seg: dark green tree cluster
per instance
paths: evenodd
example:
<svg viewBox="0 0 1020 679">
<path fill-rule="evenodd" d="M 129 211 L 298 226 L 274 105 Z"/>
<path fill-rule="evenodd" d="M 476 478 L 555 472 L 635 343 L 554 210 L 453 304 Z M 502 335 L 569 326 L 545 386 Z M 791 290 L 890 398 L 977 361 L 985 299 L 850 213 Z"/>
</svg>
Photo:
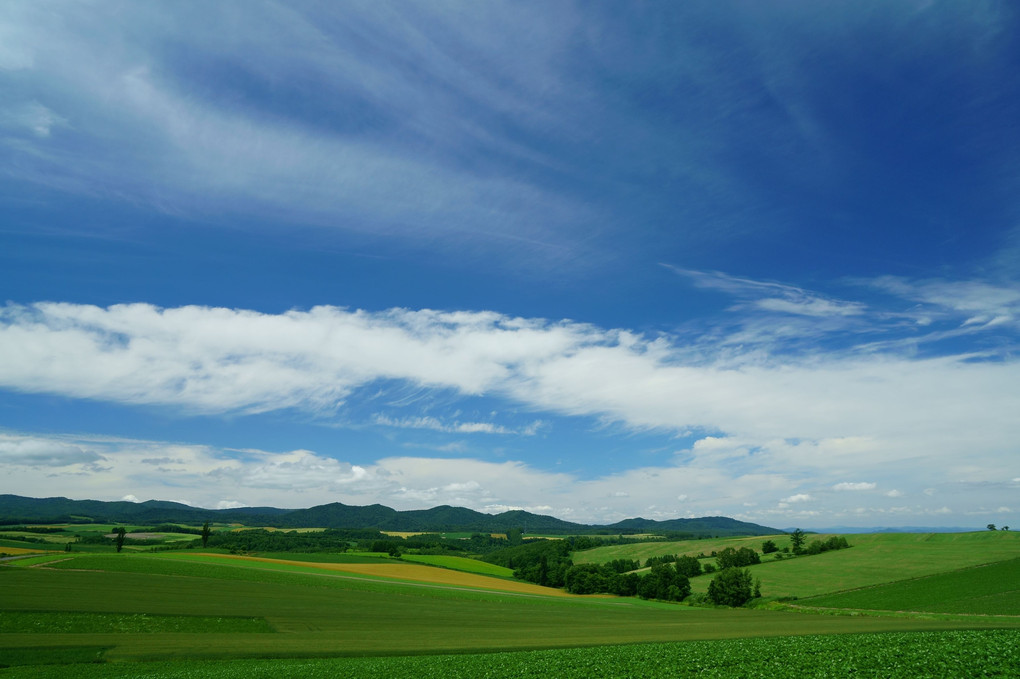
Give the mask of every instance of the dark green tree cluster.
<svg viewBox="0 0 1020 679">
<path fill-rule="evenodd" d="M 211 533 L 200 538 L 208 548 L 224 549 L 233 553 L 278 552 L 321 552 L 325 551 L 340 552 L 347 551 L 355 541 L 366 538 L 366 531 L 342 531 L 330 530 L 310 532 L 286 531 L 269 531 L 262 529 L 251 529 L 237 532 L 228 531 Z M 368 536 L 381 537 L 380 533 L 373 531 L 367 531 Z"/>
<path fill-rule="evenodd" d="M 24 532 L 39 534 L 49 534 L 66 532 L 63 527 L 47 526 L 9 525 L 2 526 L 3 531 Z M 3 539 L 10 539 L 18 537 L 16 536 L 6 537 Z"/>
<path fill-rule="evenodd" d="M 638 582 L 642 579 L 635 573 L 620 573 L 604 564 L 577 564 L 567 569 L 564 576 L 564 586 L 569 593 L 580 594 L 610 593 L 625 596 L 632 596 L 636 594 Z"/>
<path fill-rule="evenodd" d="M 177 524 L 160 524 L 145 528 L 143 532 L 164 533 L 189 534 L 198 536 L 202 534 L 202 529 L 179 525 Z"/>
<path fill-rule="evenodd" d="M 647 575 L 642 576 L 634 572 L 620 573 L 604 564 L 577 564 L 567 569 L 564 579 L 564 586 L 569 593 L 580 594 L 611 593 L 620 596 L 639 596 L 646 599 L 656 599 L 668 601 L 681 601 L 690 594 L 690 584 L 688 578 L 676 570 L 672 564 L 655 564 Z"/>
<path fill-rule="evenodd" d="M 648 558 L 645 563 L 645 567 L 651 567 L 660 564 L 673 564 L 678 572 L 690 578 L 702 574 L 703 570 L 701 565 L 696 557 L 685 555 L 663 555 Z"/>
<path fill-rule="evenodd" d="M 731 547 L 727 547 L 716 554 L 716 559 L 719 569 L 723 570 L 731 568 L 740 568 L 761 563 L 759 555 L 753 549 L 746 547 L 735 549 Z"/>
<path fill-rule="evenodd" d="M 707 595 L 709 600 L 717 605 L 736 607 L 742 606 L 752 599 L 756 593 L 760 597 L 760 586 L 752 584 L 752 576 L 750 570 L 745 568 L 727 568 L 715 576 L 709 586 Z"/>
<path fill-rule="evenodd" d="M 674 554 L 666 554 L 668 555 L 653 556 L 645 560 L 644 566 L 649 568 L 655 565 L 670 563 L 674 563 L 678 556 Z"/>
<path fill-rule="evenodd" d="M 604 564 L 618 574 L 639 569 L 641 565 L 639 561 L 631 559 L 616 559 Z"/>
<path fill-rule="evenodd" d="M 675 565 L 677 572 L 689 578 L 698 576 L 702 574 L 703 570 L 702 566 L 698 559 L 692 556 L 682 555 L 676 558 Z"/>
<path fill-rule="evenodd" d="M 850 548 L 850 546 L 845 537 L 837 536 L 833 536 L 824 541 L 817 540 L 813 540 L 804 551 L 805 554 L 812 555 L 819 554 L 828 551 Z"/>
<path fill-rule="evenodd" d="M 656 599 L 668 601 L 680 601 L 689 596 L 691 589 L 688 578 L 676 570 L 671 564 L 660 564 L 652 567 L 648 575 L 642 578 L 638 587 L 638 595 L 645 599 Z"/>
<path fill-rule="evenodd" d="M 579 535 L 566 538 L 571 546 L 572 551 L 582 551 L 615 543 L 620 541 L 585 535 Z"/>
<path fill-rule="evenodd" d="M 762 543 L 762 553 L 767 554 L 777 552 L 779 548 L 778 548 L 773 540 L 767 540 Z"/>
<path fill-rule="evenodd" d="M 558 587 L 564 586 L 566 571 L 574 564 L 570 558 L 571 546 L 567 540 L 551 540 L 537 539 L 528 541 L 521 545 L 495 551 L 482 557 L 483 561 L 514 569 L 514 577 L 545 586 Z"/>
</svg>

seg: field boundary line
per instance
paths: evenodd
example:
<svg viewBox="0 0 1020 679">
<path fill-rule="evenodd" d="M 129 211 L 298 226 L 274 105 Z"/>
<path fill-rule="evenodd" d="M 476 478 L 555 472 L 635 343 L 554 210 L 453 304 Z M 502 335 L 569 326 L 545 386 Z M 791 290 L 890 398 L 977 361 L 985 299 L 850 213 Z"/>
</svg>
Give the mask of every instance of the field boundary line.
<svg viewBox="0 0 1020 679">
<path fill-rule="evenodd" d="M 812 606 L 784 603 L 783 607 L 810 613 L 826 614 L 830 612 L 852 616 L 887 617 L 879 614 L 889 614 L 915 616 L 932 616 L 951 619 L 960 617 L 969 618 L 985 618 L 1020 619 L 1020 615 L 969 613 L 951 613 L 928 611 L 917 611 L 882 609 L 867 609 Z"/>
</svg>

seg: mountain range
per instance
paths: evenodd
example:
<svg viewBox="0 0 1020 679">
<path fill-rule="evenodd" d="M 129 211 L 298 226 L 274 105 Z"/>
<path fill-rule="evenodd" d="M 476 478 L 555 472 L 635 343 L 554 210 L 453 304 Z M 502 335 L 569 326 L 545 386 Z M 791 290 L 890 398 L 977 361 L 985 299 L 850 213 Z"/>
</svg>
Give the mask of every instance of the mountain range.
<svg viewBox="0 0 1020 679">
<path fill-rule="evenodd" d="M 285 528 L 314 527 L 340 529 L 374 529 L 384 531 L 452 532 L 456 531 L 501 532 L 520 527 L 525 533 L 577 534 L 597 532 L 630 534 L 651 532 L 660 533 L 680 533 L 696 536 L 772 535 L 783 532 L 777 529 L 724 517 L 681 518 L 662 521 L 634 517 L 609 525 L 580 524 L 521 510 L 514 510 L 492 515 L 465 508 L 445 505 L 423 510 L 399 511 L 382 505 L 352 506 L 337 502 L 304 509 L 282 509 L 271 507 L 250 507 L 218 510 L 199 508 L 175 502 L 150 500 L 145 502 L 76 500 L 61 497 L 35 498 L 6 494 L 0 496 L 0 524 L 47 523 L 201 523 L 205 521 Z"/>
</svg>

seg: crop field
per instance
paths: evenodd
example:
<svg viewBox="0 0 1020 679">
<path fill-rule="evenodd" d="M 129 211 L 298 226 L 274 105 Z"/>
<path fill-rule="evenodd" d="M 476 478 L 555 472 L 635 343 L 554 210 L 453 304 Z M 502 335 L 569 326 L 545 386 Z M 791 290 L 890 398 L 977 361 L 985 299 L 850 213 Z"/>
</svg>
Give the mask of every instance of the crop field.
<svg viewBox="0 0 1020 679">
<path fill-rule="evenodd" d="M 0 554 L 10 555 L 12 556 L 17 555 L 34 554 L 42 552 L 49 551 L 54 548 L 40 547 L 25 547 L 27 543 L 9 542 L 0 540 Z"/>
<path fill-rule="evenodd" d="M 1012 560 L 831 595 L 811 598 L 798 603 L 809 606 L 871 610 L 913 611 L 921 612 L 1020 616 L 1020 558 Z"/>
<path fill-rule="evenodd" d="M 365 577 L 394 579 L 408 582 L 437 584 L 471 588 L 489 589 L 540 596 L 567 596 L 563 591 L 539 586 L 530 583 L 495 579 L 492 575 L 505 576 L 508 570 L 482 562 L 456 557 L 415 557 L 424 560 L 420 563 L 392 559 L 366 558 L 350 561 L 343 559 L 336 562 L 314 562 L 227 555 L 167 555 L 178 559 L 213 563 L 217 560 L 225 560 L 249 567 L 258 567 L 276 570 L 286 569 L 312 573 L 327 571 Z M 448 567 L 440 568 L 428 565 L 428 558 L 447 562 L 435 564 Z M 453 570 L 448 564 L 457 564 L 466 570 Z M 469 572 L 465 571 L 475 563 L 479 567 Z M 487 575 L 480 574 L 486 571 L 496 571 Z"/>
<path fill-rule="evenodd" d="M 529 593 L 504 591 L 509 581 L 415 564 L 317 564 L 178 553 L 144 555 L 82 555 L 33 567 L 0 567 L 0 613 L 12 615 L 14 628 L 0 633 L 0 664 L 28 663 L 98 652 L 107 661 L 265 657 L 295 657 L 408 654 L 535 649 L 750 637 L 1020 627 L 1020 619 L 969 619 L 941 620 L 809 615 L 786 611 L 695 608 L 628 598 L 571 596 L 559 591 L 536 587 Z M 165 630 L 182 617 L 197 617 L 196 625 L 264 624 L 258 631 L 223 631 L 224 627 L 201 632 Z M 416 572 L 427 569 L 446 577 L 487 579 L 489 588 L 466 587 L 463 580 L 424 582 Z M 111 619 L 96 616 L 134 616 L 136 628 L 119 632 L 86 623 Z M 357 566 L 369 570 L 355 574 L 321 566 Z M 372 568 L 390 567 L 385 577 L 373 577 Z M 44 620 L 50 624 L 27 624 Z"/>
<path fill-rule="evenodd" d="M 111 553 L 103 544 L 95 553 L 59 551 L 0 564 L 0 665 L 9 676 L 68 676 L 63 663 L 77 663 L 75 677 L 174 676 L 266 677 L 293 676 L 579 676 L 810 676 L 853 669 L 858 676 L 964 676 L 960 668 L 980 666 L 984 672 L 1020 675 L 1020 602 L 1015 583 L 1020 581 L 1020 543 L 1013 533 L 991 532 L 950 535 L 852 535 L 850 549 L 753 565 L 766 597 L 798 595 L 797 611 L 773 603 L 750 609 L 708 608 L 602 595 L 580 596 L 511 579 L 511 570 L 463 557 L 406 554 L 402 559 L 364 553 L 284 553 L 244 556 L 197 550 Z M 640 548 L 650 555 L 708 552 L 730 546 L 759 547 L 765 537 L 622 545 L 575 553 L 576 561 L 637 557 Z M 851 609 L 832 616 L 812 613 L 810 607 Z M 691 579 L 696 591 L 707 588 L 709 576 Z M 781 548 L 788 538 L 773 538 Z"/>
<path fill-rule="evenodd" d="M 594 677 L 648 679 L 684 677 L 729 677 L 789 679 L 822 676 L 851 676 L 897 679 L 927 679 L 972 676 L 1015 676 L 1020 668 L 1020 633 L 1012 631 L 953 631 L 743 639 L 480 654 L 430 655 L 391 657 L 218 661 L 184 661 L 137 664 L 75 665 L 74 675 L 81 679 L 114 679 L 130 677 L 177 678 L 200 676 L 216 679 L 250 679 L 358 677 L 368 679 L 414 676 L 422 679 L 527 678 L 542 679 L 552 676 L 568 679 Z M 28 666 L 10 668 L 7 676 L 64 679 L 67 667 Z M 78 655 L 85 663 L 101 649 L 81 648 Z"/>
</svg>

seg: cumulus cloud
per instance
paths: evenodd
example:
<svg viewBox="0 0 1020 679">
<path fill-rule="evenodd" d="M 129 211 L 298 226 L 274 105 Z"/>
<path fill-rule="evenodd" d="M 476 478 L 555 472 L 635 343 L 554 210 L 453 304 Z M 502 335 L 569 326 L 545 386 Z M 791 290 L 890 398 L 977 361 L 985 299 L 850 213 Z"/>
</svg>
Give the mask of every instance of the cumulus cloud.
<svg viewBox="0 0 1020 679">
<path fill-rule="evenodd" d="M 615 516 L 619 505 L 647 514 L 677 512 L 678 491 L 704 510 L 753 502 L 765 487 L 791 507 L 799 494 L 825 502 L 826 492 L 896 488 L 918 496 L 925 488 L 949 498 L 951 482 L 990 483 L 1015 476 L 1014 465 L 1002 455 L 1020 435 L 1019 363 L 1011 360 L 973 360 L 973 354 L 922 357 L 897 353 L 815 352 L 802 356 L 722 350 L 707 341 L 685 342 L 682 336 L 650 335 L 566 321 L 521 318 L 486 312 L 393 309 L 376 313 L 327 306 L 276 314 L 198 306 L 164 309 L 142 303 L 101 307 L 74 304 L 42 303 L 0 308 L 0 388 L 130 404 L 165 406 L 195 414 L 246 413 L 299 408 L 323 422 L 349 422 L 369 396 L 393 385 L 451 400 L 485 397 L 497 401 L 497 412 L 523 411 L 617 423 L 634 432 L 655 431 L 694 439 L 653 477 L 657 483 L 683 469 L 672 492 L 647 505 L 611 502 L 599 510 L 564 504 L 561 511 Z M 270 493 L 289 487 L 310 495 L 360 489 L 358 497 L 421 503 L 463 502 L 473 506 L 549 504 L 547 500 L 509 501 L 480 478 L 463 478 L 449 465 L 431 460 L 425 465 L 454 475 L 402 487 L 389 463 L 351 464 L 308 451 L 273 454 L 239 453 L 239 459 L 203 453 L 197 446 L 160 446 L 131 458 L 135 477 L 186 469 L 183 487 L 206 474 Z M 368 415 L 367 424 L 459 435 L 531 436 L 541 430 L 543 420 L 509 422 L 405 413 L 406 404 L 392 402 L 387 414 Z M 86 465 L 110 464 L 103 449 L 72 442 L 8 443 L 0 451 L 0 461 L 64 466 L 84 473 Z M 606 499 L 616 491 L 638 492 L 642 473 L 614 477 L 615 487 L 573 478 L 570 486 Z M 715 505 L 690 484 L 696 480 L 717 492 Z M 257 498 L 233 497 L 225 499 L 258 504 Z M 816 478 L 811 488 L 796 479 Z M 536 484 L 556 494 L 555 484 Z M 225 497 L 201 499 L 213 505 Z M 517 479 L 522 486 L 537 479 Z"/>
<path fill-rule="evenodd" d="M 94 463 L 104 458 L 93 450 L 87 450 L 77 445 L 50 439 L 12 436 L 0 434 L 0 464 L 29 466 L 34 467 L 53 467 L 57 468 Z"/>
<path fill-rule="evenodd" d="M 842 465 L 846 472 L 884 464 L 909 466 L 920 456 L 949 468 L 956 464 L 958 450 L 968 449 L 974 469 L 1000 469 L 997 451 L 1020 436 L 1020 424 L 1013 415 L 1020 410 L 1020 362 L 971 361 L 969 354 L 921 359 L 896 355 L 818 355 L 801 358 L 713 354 L 711 349 L 620 330 L 569 322 L 516 318 L 490 312 L 389 311 L 372 313 L 325 306 L 279 314 L 206 307 L 158 308 L 144 303 L 106 307 L 42 302 L 31 306 L 10 305 L 0 311 L 0 386 L 23 391 L 136 404 L 167 405 L 197 413 L 256 412 L 297 408 L 331 418 L 360 390 L 378 381 L 393 381 L 463 397 L 480 395 L 502 398 L 535 411 L 593 417 L 634 428 L 725 433 L 701 438 L 691 451 L 694 456 L 751 460 L 762 451 L 796 465 Z M 496 423 L 442 422 L 436 419 L 392 417 L 384 423 L 468 432 L 528 434 L 529 430 Z"/>
<path fill-rule="evenodd" d="M 841 482 L 833 485 L 833 490 L 840 491 L 853 491 L 872 490 L 876 488 L 877 484 L 872 482 Z"/>
<path fill-rule="evenodd" d="M 271 505 L 290 509 L 340 501 L 352 505 L 382 504 L 399 509 L 418 509 L 441 505 L 463 506 L 489 513 L 520 509 L 587 523 L 607 523 L 639 516 L 658 520 L 722 514 L 779 528 L 795 522 L 804 526 L 824 515 L 833 518 L 844 516 L 866 521 L 886 517 L 941 516 L 944 499 L 907 507 L 877 504 L 863 509 L 847 506 L 830 497 L 804 492 L 781 495 L 798 482 L 792 476 L 761 470 L 737 471 L 699 459 L 686 465 L 648 466 L 587 478 L 577 474 L 543 470 L 515 459 L 499 462 L 462 457 L 454 458 L 414 456 L 385 457 L 370 463 L 355 463 L 310 450 L 277 451 L 222 449 L 207 446 L 101 437 L 81 438 L 6 433 L 5 441 L 79 447 L 104 457 L 103 470 L 87 464 L 56 469 L 44 476 L 28 461 L 0 461 L 9 486 L 28 496 L 51 496 L 58 487 L 60 494 L 75 498 L 136 501 L 140 498 L 167 499 L 210 508 Z M 955 495 L 956 500 L 979 507 L 997 490 L 975 487 Z M 154 467 L 150 461 L 163 458 L 186 461 L 175 468 Z M 758 499 L 771 495 L 784 498 L 775 507 L 759 507 Z M 1009 502 L 1008 490 L 1003 490 L 1000 503 Z"/>
</svg>

